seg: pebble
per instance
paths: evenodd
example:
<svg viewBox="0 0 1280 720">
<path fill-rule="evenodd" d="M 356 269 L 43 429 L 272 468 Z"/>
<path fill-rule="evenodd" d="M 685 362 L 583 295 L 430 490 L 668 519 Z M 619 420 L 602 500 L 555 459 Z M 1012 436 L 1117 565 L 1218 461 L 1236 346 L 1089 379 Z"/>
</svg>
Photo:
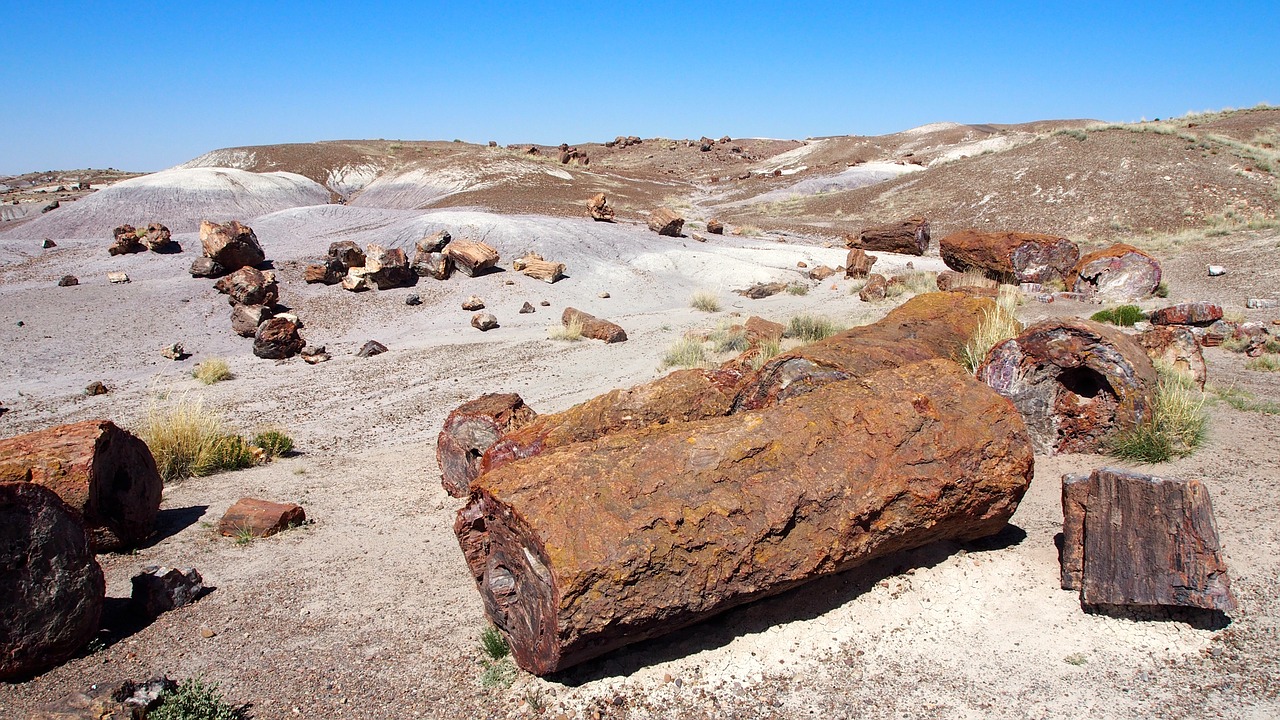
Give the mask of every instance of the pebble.
<svg viewBox="0 0 1280 720">
<path fill-rule="evenodd" d="M 598 297 L 605 299 L 610 298 L 610 294 L 607 292 L 602 292 L 600 293 L 599 293 Z"/>
<path fill-rule="evenodd" d="M 214 637 L 218 634 L 211 629 L 207 628 L 203 628 L 199 631 L 202 638 L 209 639 Z"/>
</svg>

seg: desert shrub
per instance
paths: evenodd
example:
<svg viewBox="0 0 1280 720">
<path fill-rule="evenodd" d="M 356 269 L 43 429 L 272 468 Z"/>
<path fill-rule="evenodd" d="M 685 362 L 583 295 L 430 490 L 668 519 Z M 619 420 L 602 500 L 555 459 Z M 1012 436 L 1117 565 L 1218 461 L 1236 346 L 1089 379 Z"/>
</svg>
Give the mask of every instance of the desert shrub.
<svg viewBox="0 0 1280 720">
<path fill-rule="evenodd" d="M 886 297 L 897 297 L 903 295 L 913 295 L 937 291 L 937 274 L 929 271 L 910 271 L 896 277 L 902 282 L 890 284 L 886 290 Z"/>
<path fill-rule="evenodd" d="M 1270 355 L 1264 355 L 1252 359 L 1247 362 L 1245 368 L 1251 370 L 1269 372 L 1275 372 L 1280 371 L 1280 358 Z"/>
<path fill-rule="evenodd" d="M 579 320 L 575 318 L 570 320 L 568 324 L 559 325 L 548 328 L 549 339 L 575 342 L 582 339 L 583 323 Z"/>
<path fill-rule="evenodd" d="M 233 707 L 223 699 L 217 683 L 204 684 L 200 679 L 189 679 L 182 682 L 175 691 L 162 693 L 160 706 L 146 713 L 148 720 L 240 720 L 243 716 L 243 712 Z"/>
<path fill-rule="evenodd" d="M 691 307 L 704 312 L 718 312 L 721 308 L 720 301 L 716 294 L 708 291 L 699 291 L 694 293 L 690 301 Z"/>
<path fill-rule="evenodd" d="M 1161 298 L 1169 298 L 1169 288 L 1166 281 L 1160 281 L 1155 290 L 1155 296 Z"/>
<path fill-rule="evenodd" d="M 787 288 L 787 292 L 792 295 L 802 296 L 808 294 L 810 290 L 809 284 L 798 282 L 788 284 Z"/>
<path fill-rule="evenodd" d="M 237 469 L 254 464 L 254 454 L 244 438 L 228 431 L 225 421 L 219 413 L 204 406 L 202 400 L 183 397 L 174 405 L 163 408 L 153 405 L 139 434 L 151 450 L 161 476 L 165 482 L 232 469 Z"/>
<path fill-rule="evenodd" d="M 291 451 L 294 447 L 294 442 L 291 437 L 279 430 L 267 430 L 254 435 L 251 445 L 262 450 L 267 459 L 278 457 Z"/>
<path fill-rule="evenodd" d="M 781 344 L 779 340 L 768 339 L 759 344 L 757 354 L 751 357 L 749 363 L 753 370 L 760 370 L 768 360 L 778 355 L 782 352 Z"/>
<path fill-rule="evenodd" d="M 1150 416 L 1134 427 L 1118 432 L 1109 443 L 1108 452 L 1119 458 L 1151 463 L 1166 461 L 1174 456 L 1181 457 L 1189 455 L 1202 444 L 1206 436 L 1207 418 L 1203 410 L 1205 395 L 1196 389 L 1192 381 L 1176 371 L 1158 364 L 1158 385 Z"/>
<path fill-rule="evenodd" d="M 1252 393 L 1232 387 L 1224 388 L 1215 387 L 1211 390 L 1217 398 L 1225 402 L 1232 407 L 1243 412 L 1257 412 L 1275 415 L 1280 413 L 1280 402 L 1258 400 Z"/>
<path fill-rule="evenodd" d="M 207 385 L 226 380 L 234 379 L 226 361 L 220 358 L 209 358 L 198 364 L 192 372 L 193 377 Z"/>
<path fill-rule="evenodd" d="M 1229 352 L 1242 353 L 1250 346 L 1250 338 L 1242 335 L 1238 336 L 1232 335 L 1224 339 L 1219 347 Z"/>
<path fill-rule="evenodd" d="M 960 363 L 971 373 L 975 373 L 993 347 L 1004 340 L 1016 336 L 1020 331 L 1021 327 L 1010 306 L 1006 303 L 998 302 L 994 308 L 984 310 L 972 337 L 961 349 Z"/>
<path fill-rule="evenodd" d="M 717 353 L 730 352 L 741 352 L 750 346 L 745 328 L 740 326 L 736 327 L 727 322 L 719 324 L 708 336 L 708 340 L 712 342 Z"/>
<path fill-rule="evenodd" d="M 493 660 L 499 660 L 507 656 L 510 652 L 510 647 L 507 641 L 500 631 L 495 626 L 489 625 L 480 633 L 480 648 L 485 656 Z"/>
<path fill-rule="evenodd" d="M 664 367 L 698 367 L 707 363 L 706 350 L 702 341 L 696 338 L 684 337 L 672 344 L 667 349 L 662 362 Z"/>
<path fill-rule="evenodd" d="M 1122 305 L 1117 307 L 1098 311 L 1089 318 L 1096 322 L 1100 322 L 1127 327 L 1132 327 L 1135 323 L 1145 319 L 1146 315 L 1137 305 Z"/>
<path fill-rule="evenodd" d="M 214 437 L 208 446 L 207 451 L 197 458 L 197 462 L 192 466 L 192 475 L 201 476 L 223 471 L 240 469 L 253 466 L 257 461 L 253 446 L 242 436 L 229 433 Z"/>
<path fill-rule="evenodd" d="M 841 331 L 843 328 L 829 318 L 802 314 L 791 318 L 784 332 L 784 337 L 799 339 L 807 343 L 822 340 Z"/>
</svg>

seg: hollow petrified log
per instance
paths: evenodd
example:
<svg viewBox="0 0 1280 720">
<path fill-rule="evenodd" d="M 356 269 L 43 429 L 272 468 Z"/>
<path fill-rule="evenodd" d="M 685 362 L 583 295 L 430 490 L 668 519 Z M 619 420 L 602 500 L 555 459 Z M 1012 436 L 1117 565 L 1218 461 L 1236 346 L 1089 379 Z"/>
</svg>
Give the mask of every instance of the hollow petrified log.
<svg viewBox="0 0 1280 720">
<path fill-rule="evenodd" d="M 1087 254 L 1081 258 L 1067 278 L 1068 290 L 1083 294 L 1087 300 L 1094 298 L 1119 301 L 1147 298 L 1155 293 L 1161 280 L 1162 272 L 1159 262 L 1149 254 L 1127 244 L 1117 244 L 1108 248 Z"/>
<path fill-rule="evenodd" d="M 67 660 L 96 634 L 106 592 L 103 573 L 90 549 L 88 538 L 77 514 L 51 490 L 31 482 L 0 482 L 0 680 L 20 680 Z"/>
<path fill-rule="evenodd" d="M 447 417 L 437 440 L 437 461 L 441 470 L 442 484 L 447 493 L 455 497 L 467 497 L 472 481 L 480 475 L 482 455 L 502 437 L 519 430 L 538 418 L 537 413 L 527 406 L 517 393 L 487 394 L 466 403 L 453 410 Z"/>
<path fill-rule="evenodd" d="M 630 643 L 675 630 L 737 605 L 786 590 L 817 577 L 846 570 L 874 558 L 943 539 L 975 539 L 1000 531 L 1016 508 L 1031 479 L 1033 454 L 1023 424 L 1009 404 L 950 361 L 934 360 L 817 390 L 782 408 L 605 436 L 486 473 L 477 480 L 470 503 L 459 512 L 454 528 L 490 618 L 509 639 L 517 664 L 532 673 L 547 674 Z"/>
<path fill-rule="evenodd" d="M 1041 283 L 1066 279 L 1079 258 L 1079 250 L 1076 244 L 1065 238 L 1043 234 L 1010 231 L 984 232 L 973 229 L 965 229 L 942 238 L 939 243 L 940 254 L 947 266 L 961 272 L 972 269 L 980 271 L 994 279 L 1015 284 L 1027 282 Z"/>
<path fill-rule="evenodd" d="M 1150 416 L 1157 384 L 1156 372 L 1150 358 L 1136 341 L 1114 328 L 1096 322 L 1071 318 L 1045 320 L 1027 328 L 1024 332 L 993 347 L 977 373 L 978 378 L 1012 400 L 1026 422 L 1038 452 L 1050 454 L 1057 452 L 1097 452 L 1116 431 L 1132 427 Z"/>
<path fill-rule="evenodd" d="M 444 249 L 444 254 L 452 260 L 454 267 L 468 277 L 472 277 L 496 265 L 499 260 L 499 254 L 494 248 L 482 242 L 462 239 L 451 241 Z"/>
<path fill-rule="evenodd" d="M 922 256 L 927 249 L 930 241 L 929 221 L 922 217 L 914 217 L 896 223 L 863 229 L 856 238 L 849 237 L 847 243 L 849 247 L 873 251 L 890 252 Z"/>
<path fill-rule="evenodd" d="M 562 324 L 566 326 L 575 321 L 582 325 L 582 335 L 589 338 L 600 340 L 608 344 L 627 341 L 626 331 L 618 325 L 610 321 L 602 319 L 569 306 L 562 314 Z"/>
<path fill-rule="evenodd" d="M 159 507 L 163 485 L 150 450 L 141 439 L 105 420 L 91 420 L 46 429 L 0 441 L 0 482 L 29 481 L 52 489 L 81 516 L 95 551 L 114 551 L 135 547 L 152 535 Z"/>
<path fill-rule="evenodd" d="M 1101 468 L 1088 475 L 1064 475 L 1061 498 L 1064 512 L 1061 580 L 1063 589 L 1081 591 L 1081 603 L 1087 606 L 1183 606 L 1228 611 L 1237 607 L 1230 590 L 1226 565 L 1222 558 L 1210 498 L 1204 485 L 1197 481 L 1163 478 L 1115 468 Z"/>
</svg>

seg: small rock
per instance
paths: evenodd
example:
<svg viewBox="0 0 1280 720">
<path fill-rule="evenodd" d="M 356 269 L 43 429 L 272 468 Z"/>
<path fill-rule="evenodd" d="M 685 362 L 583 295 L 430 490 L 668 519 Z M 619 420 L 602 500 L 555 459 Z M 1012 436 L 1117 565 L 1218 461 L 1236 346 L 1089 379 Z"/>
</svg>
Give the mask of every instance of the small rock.
<svg viewBox="0 0 1280 720">
<path fill-rule="evenodd" d="M 353 241 L 348 240 L 332 242 L 328 249 L 328 256 L 338 261 L 344 271 L 354 267 L 364 267 L 366 260 L 365 252 Z"/>
<path fill-rule="evenodd" d="M 610 298 L 610 294 L 607 292 L 600 292 L 598 295 L 599 298 L 606 299 Z"/>
<path fill-rule="evenodd" d="M 172 360 L 179 361 L 190 356 L 185 350 L 183 344 L 179 342 L 168 345 L 160 351 L 163 356 Z"/>
<path fill-rule="evenodd" d="M 323 352 L 312 355 L 303 356 L 303 360 L 308 364 L 316 364 L 329 361 L 332 357 L 328 354 Z"/>
<path fill-rule="evenodd" d="M 64 287 L 75 286 L 79 284 L 78 278 L 73 275 L 65 275 L 59 280 L 58 285 L 60 287 Z"/>
<path fill-rule="evenodd" d="M 483 312 L 474 314 L 471 320 L 471 325 L 476 328 L 482 331 L 487 331 L 498 327 L 498 322 L 496 317 L 492 313 Z"/>
<path fill-rule="evenodd" d="M 541 300 L 539 304 L 542 306 L 547 307 L 551 305 L 551 303 L 547 300 Z"/>
<path fill-rule="evenodd" d="M 462 309 L 468 311 L 475 311 L 484 309 L 485 305 L 482 299 L 474 295 L 468 298 L 467 300 L 462 303 Z"/>
<path fill-rule="evenodd" d="M 706 228 L 707 232 L 714 234 L 723 234 L 724 230 L 723 223 L 717 219 L 712 219 L 707 221 Z"/>
<path fill-rule="evenodd" d="M 145 711 L 154 709 L 158 706 L 162 695 L 176 691 L 179 686 L 176 682 L 166 677 L 156 676 L 143 683 L 137 683 L 128 679 L 112 692 L 111 697 L 115 701 L 123 704 L 131 717 L 146 717 Z M 113 713 L 102 717 L 116 717 Z M 201 632 L 208 632 L 214 634 L 210 629 Z M 139 710 L 144 711 L 141 715 L 137 714 Z"/>
<path fill-rule="evenodd" d="M 263 305 L 234 305 L 230 317 L 230 321 L 233 332 L 243 337 L 255 337 L 261 324 L 272 317 L 271 311 Z"/>
<path fill-rule="evenodd" d="M 796 268 L 807 268 L 808 266 L 807 262 L 802 261 L 798 261 L 796 266 L 798 267 Z"/>
<path fill-rule="evenodd" d="M 193 568 L 180 569 L 157 566 L 148 566 L 132 578 L 132 602 L 146 617 L 154 618 L 165 612 L 190 604 L 204 594 L 205 588 L 200 573 Z"/>
<path fill-rule="evenodd" d="M 882 275 L 877 273 L 873 273 L 868 276 L 867 281 L 859 293 L 860 299 L 865 302 L 873 302 L 885 299 L 888 285 L 887 279 Z"/>
<path fill-rule="evenodd" d="M 113 232 L 113 243 L 108 249 L 109 255 L 113 256 L 143 252 L 147 249 L 140 240 L 136 229 L 128 224 L 117 227 Z"/>
<path fill-rule="evenodd" d="M 529 302 L 525 302 L 518 312 L 521 314 L 526 314 L 535 313 L 536 311 L 533 305 Z"/>
<path fill-rule="evenodd" d="M 125 284 L 130 282 L 130 279 L 126 273 L 122 271 L 107 272 L 107 278 L 110 283 L 115 284 Z"/>
<path fill-rule="evenodd" d="M 304 523 L 306 514 L 300 505 L 289 503 L 277 503 L 259 499 L 245 497 L 240 499 L 228 509 L 219 522 L 218 530 L 222 535 L 234 537 L 246 534 L 259 538 L 267 537 L 286 529 Z"/>
<path fill-rule="evenodd" d="M 410 294 L 405 298 L 404 303 L 409 306 L 416 306 L 422 304 L 422 300 L 418 294 Z"/>
<path fill-rule="evenodd" d="M 208 257 L 199 257 L 192 262 L 189 272 L 193 277 L 205 277 L 209 278 L 220 277 L 226 273 L 225 268 L 213 259 Z"/>
<path fill-rule="evenodd" d="M 84 392 L 89 396 L 94 396 L 107 394 L 109 391 L 103 382 L 99 381 L 94 381 L 87 386 Z"/>
<path fill-rule="evenodd" d="M 690 235 L 695 241 L 703 243 L 707 241 L 706 237 L 696 232 L 691 232 Z"/>
<path fill-rule="evenodd" d="M 1245 302 L 1245 307 L 1251 309 L 1267 309 L 1280 307 L 1280 300 L 1274 299 L 1248 298 Z"/>
<path fill-rule="evenodd" d="M 440 230 L 417 241 L 416 246 L 416 250 L 421 253 L 440 253 L 444 248 L 452 239 L 451 234 L 446 230 Z"/>
<path fill-rule="evenodd" d="M 201 637 L 205 639 L 210 639 L 216 636 L 218 634 L 211 629 L 207 628 L 202 628 L 199 632 Z"/>
<path fill-rule="evenodd" d="M 1222 266 L 1209 264 L 1208 267 L 1208 276 L 1213 277 L 1221 276 L 1227 274 L 1227 269 Z"/>
<path fill-rule="evenodd" d="M 369 290 L 369 284 L 363 274 L 351 274 L 349 270 L 349 274 L 342 279 L 341 285 L 344 289 L 353 292 L 360 292 Z"/>
<path fill-rule="evenodd" d="M 41 245 L 42 249 L 48 249 L 53 248 L 58 246 L 52 239 L 45 238 Z"/>
<path fill-rule="evenodd" d="M 387 352 L 388 348 L 383 344 L 374 340 L 370 340 L 365 343 L 357 353 L 358 357 L 366 358 Z"/>
<path fill-rule="evenodd" d="M 273 317 L 263 322 L 257 329 L 252 350 L 255 356 L 265 359 L 279 360 L 288 358 L 300 352 L 306 346 L 306 341 L 299 336 L 296 324 L 280 317 Z"/>
</svg>

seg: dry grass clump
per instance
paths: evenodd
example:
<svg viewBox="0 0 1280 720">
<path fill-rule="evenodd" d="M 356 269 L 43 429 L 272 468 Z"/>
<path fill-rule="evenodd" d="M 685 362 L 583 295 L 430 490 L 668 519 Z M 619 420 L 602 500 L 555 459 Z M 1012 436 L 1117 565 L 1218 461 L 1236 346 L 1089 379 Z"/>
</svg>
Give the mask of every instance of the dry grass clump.
<svg viewBox="0 0 1280 720">
<path fill-rule="evenodd" d="M 974 373 L 982 363 L 991 349 L 997 344 L 1018 334 L 1022 328 L 1012 310 L 1012 303 L 1001 297 L 993 309 L 984 310 L 973 336 L 961 349 L 961 363 L 969 372 Z"/>
<path fill-rule="evenodd" d="M 808 294 L 810 290 L 810 286 L 807 284 L 799 282 L 793 282 L 787 286 L 786 291 L 791 295 L 803 296 Z"/>
<path fill-rule="evenodd" d="M 203 400 L 183 397 L 174 405 L 164 408 L 152 405 L 140 435 L 151 450 L 161 476 L 166 482 L 251 466 L 256 460 L 252 446 L 242 437 L 228 431 L 225 421 L 219 413 L 203 406 Z"/>
<path fill-rule="evenodd" d="M 662 363 L 662 367 L 700 367 L 708 363 L 706 349 L 702 340 L 694 337 L 683 337 L 667 348 Z"/>
<path fill-rule="evenodd" d="M 704 312 L 718 312 L 721 308 L 720 300 L 715 293 L 707 291 L 698 291 L 693 294 L 690 303 L 691 307 Z"/>
<path fill-rule="evenodd" d="M 891 298 L 906 295 L 914 295 L 937 291 L 937 273 L 926 271 L 910 271 L 895 277 L 901 282 L 890 283 L 886 290 L 886 296 Z"/>
<path fill-rule="evenodd" d="M 583 323 L 576 318 L 569 320 L 569 323 L 550 327 L 548 329 L 549 339 L 575 342 L 582 339 Z"/>
<path fill-rule="evenodd" d="M 737 353 L 746 350 L 750 345 L 745 328 L 741 326 L 735 326 L 731 323 L 726 321 L 721 323 L 709 334 L 707 339 L 713 343 L 715 352 L 720 353 L 733 352 Z"/>
<path fill-rule="evenodd" d="M 206 385 L 210 385 L 221 381 L 233 379 L 234 377 L 226 361 L 220 358 L 209 358 L 198 364 L 192 372 L 193 377 Z"/>
<path fill-rule="evenodd" d="M 1207 418 L 1203 410 L 1206 395 L 1196 389 L 1192 381 L 1179 373 L 1161 364 L 1157 364 L 1159 380 L 1155 400 L 1150 417 L 1133 428 L 1119 432 L 1109 443 L 1108 451 L 1115 457 L 1149 463 L 1162 462 L 1175 456 L 1182 457 L 1189 455 L 1205 441 Z"/>
<path fill-rule="evenodd" d="M 1245 368 L 1251 370 L 1269 372 L 1275 372 L 1280 371 L 1280 358 L 1272 355 L 1263 355 L 1252 359 L 1247 362 Z"/>
<path fill-rule="evenodd" d="M 758 352 L 750 358 L 749 363 L 750 367 L 754 370 L 760 370 L 767 361 L 783 352 L 780 340 L 766 339 L 759 344 L 757 348 Z"/>
<path fill-rule="evenodd" d="M 809 343 L 819 341 L 837 333 L 845 328 L 826 317 L 801 314 L 791 318 L 784 332 L 784 337 L 793 338 Z"/>
</svg>

